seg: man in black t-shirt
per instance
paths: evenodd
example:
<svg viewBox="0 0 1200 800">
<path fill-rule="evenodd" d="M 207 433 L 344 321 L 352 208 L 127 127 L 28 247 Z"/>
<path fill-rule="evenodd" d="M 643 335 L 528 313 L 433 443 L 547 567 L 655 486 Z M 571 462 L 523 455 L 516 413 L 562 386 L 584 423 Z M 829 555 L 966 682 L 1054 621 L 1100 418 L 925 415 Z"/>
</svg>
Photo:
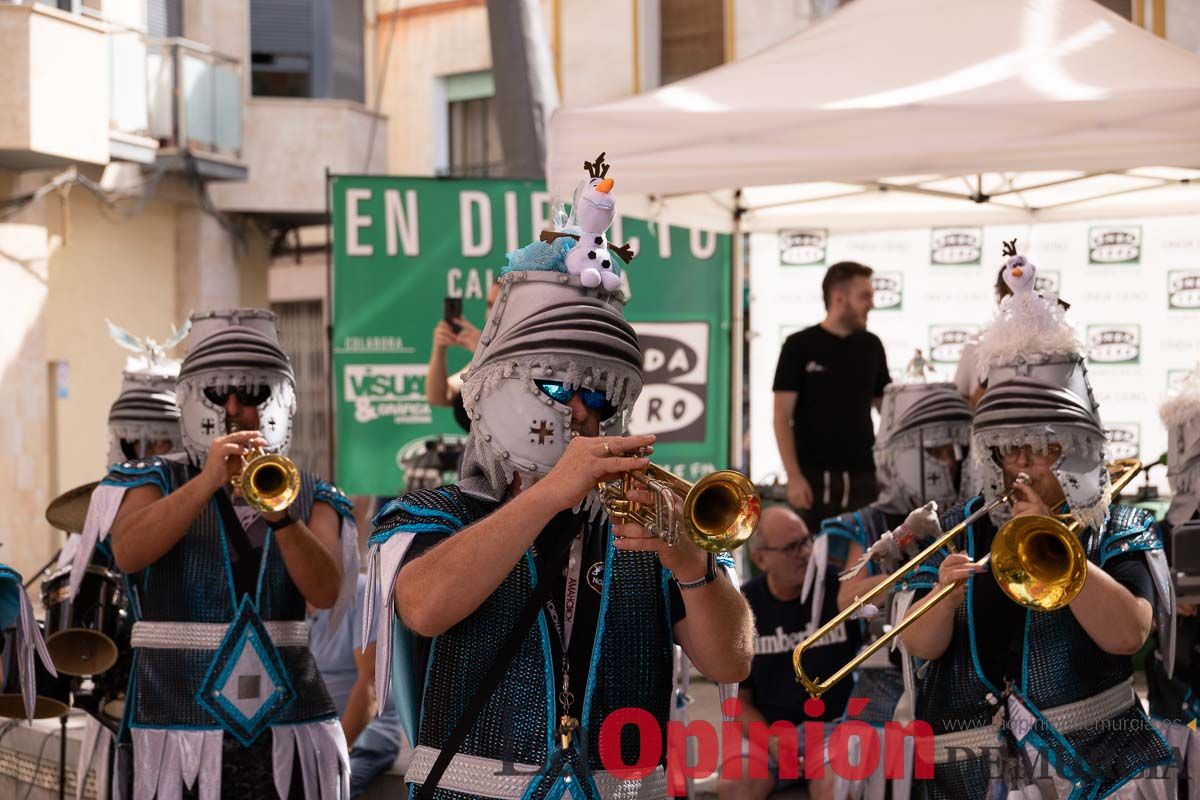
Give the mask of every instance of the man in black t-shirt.
<svg viewBox="0 0 1200 800">
<path fill-rule="evenodd" d="M 789 503 L 800 512 L 811 529 L 815 530 L 823 519 L 870 504 L 878 494 L 872 448 L 874 437 L 870 410 L 873 402 L 878 410 L 885 386 L 891 381 L 881 340 L 866 330 L 868 312 L 873 308 L 872 269 L 856 262 L 840 262 L 828 268 L 822 286 L 826 317 L 818 324 L 790 335 L 783 344 L 774 379 L 774 431 L 786 474 Z"/>
<path fill-rule="evenodd" d="M 758 531 L 750 542 L 752 560 L 763 572 L 741 586 L 754 615 L 756 627 L 751 675 L 741 683 L 738 697 L 742 707 L 742 753 L 723 753 L 724 762 L 749 754 L 750 761 L 741 770 L 742 779 L 730 780 L 733 770 L 725 767 L 717 789 L 721 800 L 761 800 L 775 790 L 797 782 L 793 776 L 804 774 L 804 737 L 802 729 L 796 730 L 801 762 L 788 770 L 779 768 L 780 743 L 774 738 L 768 740 L 769 779 L 752 778 L 751 766 L 764 757 L 757 735 L 752 741 L 746 726 L 753 722 L 770 724 L 781 721 L 799 726 L 809 719 L 803 707 L 808 695 L 795 678 L 792 665 L 792 650 L 811 633 L 811 593 L 808 601 L 801 599 L 804 579 L 812 549 L 812 538 L 803 520 L 787 507 L 773 506 L 763 511 Z M 841 625 L 806 654 L 804 661 L 809 674 L 830 675 L 857 653 L 861 641 L 859 625 Z M 829 723 L 841 717 L 854 682 L 845 680 L 823 696 L 824 712 L 819 719 Z M 837 574 L 831 571 L 820 618 L 822 624 L 836 615 Z M 832 797 L 833 775 L 827 766 L 825 777 L 808 783 L 809 796 L 815 800 Z"/>
</svg>

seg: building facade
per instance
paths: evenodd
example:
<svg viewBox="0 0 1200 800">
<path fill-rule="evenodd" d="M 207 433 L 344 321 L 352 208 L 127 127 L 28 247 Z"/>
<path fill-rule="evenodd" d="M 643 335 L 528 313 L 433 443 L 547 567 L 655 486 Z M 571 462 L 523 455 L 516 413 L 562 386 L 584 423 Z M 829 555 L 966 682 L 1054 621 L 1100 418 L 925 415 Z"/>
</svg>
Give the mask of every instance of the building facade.
<svg viewBox="0 0 1200 800">
<path fill-rule="evenodd" d="M 0 451 L 12 477 L 0 483 L 0 558 L 29 576 L 53 554 L 63 539 L 43 519 L 47 503 L 63 491 L 100 478 L 105 468 L 108 408 L 118 393 L 126 353 L 107 337 L 106 318 L 136 334 L 162 340 L 193 311 L 237 305 L 264 306 L 279 299 L 284 338 L 311 349 L 314 329 L 323 330 L 323 307 L 295 290 L 272 291 L 274 262 L 292 263 L 297 230 L 325 219 L 325 171 L 385 172 L 386 119 L 368 111 L 363 0 L 59 0 L 0 4 L 0 182 L 0 404 Z M 300 371 L 320 370 L 323 353 L 319 341 Z M 323 469 L 318 448 L 301 446 L 307 466 Z"/>
</svg>

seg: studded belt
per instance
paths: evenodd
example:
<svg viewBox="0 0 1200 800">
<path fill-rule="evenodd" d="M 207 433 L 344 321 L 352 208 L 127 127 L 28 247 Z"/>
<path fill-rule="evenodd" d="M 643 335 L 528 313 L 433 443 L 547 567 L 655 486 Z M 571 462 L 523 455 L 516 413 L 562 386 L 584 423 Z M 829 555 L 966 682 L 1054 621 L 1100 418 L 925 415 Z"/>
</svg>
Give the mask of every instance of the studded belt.
<svg viewBox="0 0 1200 800">
<path fill-rule="evenodd" d="M 214 650 L 220 647 L 229 628 L 227 623 L 193 623 L 138 621 L 133 627 L 131 642 L 133 647 L 153 649 L 191 649 Z M 274 647 L 308 646 L 309 638 L 308 623 L 304 621 L 263 621 Z"/>
</svg>

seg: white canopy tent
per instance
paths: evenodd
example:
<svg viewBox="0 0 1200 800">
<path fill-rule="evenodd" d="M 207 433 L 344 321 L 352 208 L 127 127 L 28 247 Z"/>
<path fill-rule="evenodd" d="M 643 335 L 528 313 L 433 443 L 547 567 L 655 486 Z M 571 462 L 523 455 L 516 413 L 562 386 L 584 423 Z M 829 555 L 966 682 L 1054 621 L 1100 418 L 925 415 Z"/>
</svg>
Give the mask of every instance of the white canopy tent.
<svg viewBox="0 0 1200 800">
<path fill-rule="evenodd" d="M 794 226 L 864 229 L 1015 223 L 1200 212 L 1200 57 L 1145 32 L 1090 0 L 856 0 L 842 10 L 767 50 L 651 92 L 590 107 L 558 109 L 551 121 L 547 174 L 550 191 L 569 198 L 582 173 L 582 162 L 606 150 L 624 214 L 738 233 Z M 742 350 L 732 350 L 732 453 L 740 448 Z M 741 331 L 742 247 L 735 247 L 733 331 Z"/>
<path fill-rule="evenodd" d="M 606 150 L 621 197 L 647 195 L 654 215 L 728 229 L 736 201 L 742 230 L 772 230 L 788 224 L 861 227 L 989 223 L 1171 213 L 1200 208 L 1200 193 L 1191 182 L 1200 178 L 1200 103 L 1200 58 L 1132 25 L 1092 0 L 973 0 L 968 4 L 931 0 L 857 0 L 830 17 L 767 50 L 648 93 L 590 107 L 560 109 L 552 119 L 547 172 L 550 189 L 568 198 L 581 174 L 582 161 Z"/>
</svg>

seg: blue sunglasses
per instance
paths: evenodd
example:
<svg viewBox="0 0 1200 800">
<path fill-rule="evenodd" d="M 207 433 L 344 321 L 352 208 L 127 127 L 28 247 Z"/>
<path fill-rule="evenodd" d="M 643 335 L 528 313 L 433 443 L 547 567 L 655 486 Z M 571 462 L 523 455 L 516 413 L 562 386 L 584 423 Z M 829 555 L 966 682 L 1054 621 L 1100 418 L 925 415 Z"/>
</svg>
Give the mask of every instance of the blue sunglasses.
<svg viewBox="0 0 1200 800">
<path fill-rule="evenodd" d="M 543 380 L 537 380 L 536 384 L 543 393 L 555 401 L 565 405 L 578 393 L 585 407 L 600 412 L 601 419 L 605 419 L 615 413 L 616 409 L 606 398 L 604 392 L 585 388 L 571 389 L 566 388 L 561 381 Z"/>
</svg>

